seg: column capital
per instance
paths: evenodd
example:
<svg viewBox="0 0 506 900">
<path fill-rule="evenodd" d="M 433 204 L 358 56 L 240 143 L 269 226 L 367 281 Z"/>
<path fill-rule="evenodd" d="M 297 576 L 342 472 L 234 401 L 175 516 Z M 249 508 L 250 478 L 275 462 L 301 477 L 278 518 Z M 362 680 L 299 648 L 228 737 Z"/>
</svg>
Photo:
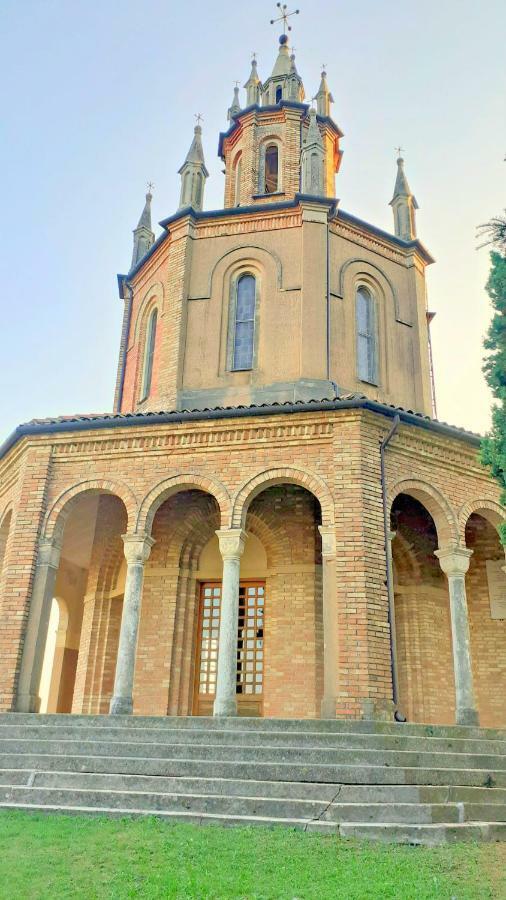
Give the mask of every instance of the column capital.
<svg viewBox="0 0 506 900">
<path fill-rule="evenodd" d="M 336 539 L 335 526 L 327 526 L 319 525 L 318 528 L 322 541 L 322 558 L 335 558 L 336 554 Z"/>
<path fill-rule="evenodd" d="M 438 558 L 442 570 L 447 577 L 458 576 L 465 576 L 468 570 L 471 556 L 474 551 L 461 547 L 449 547 L 436 550 L 434 555 Z"/>
<path fill-rule="evenodd" d="M 122 535 L 124 546 L 124 554 L 128 564 L 144 564 L 149 557 L 151 549 L 155 542 L 155 539 L 143 532 L 139 533 L 129 533 Z"/>
<path fill-rule="evenodd" d="M 218 529 L 216 533 L 218 537 L 220 553 L 223 559 L 238 559 L 242 556 L 244 549 L 246 537 L 246 532 L 242 529 Z"/>
<path fill-rule="evenodd" d="M 46 565 L 52 568 L 58 568 L 61 550 L 61 542 L 54 538 L 52 539 L 43 539 L 39 541 L 37 560 L 37 565 Z"/>
</svg>

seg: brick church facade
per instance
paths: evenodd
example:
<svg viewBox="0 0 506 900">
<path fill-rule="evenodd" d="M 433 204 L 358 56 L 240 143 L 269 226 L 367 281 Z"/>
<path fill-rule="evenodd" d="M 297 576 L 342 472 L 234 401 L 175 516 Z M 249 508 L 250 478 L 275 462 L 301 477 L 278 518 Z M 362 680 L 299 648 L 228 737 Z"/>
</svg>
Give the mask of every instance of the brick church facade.
<svg viewBox="0 0 506 900">
<path fill-rule="evenodd" d="M 159 715 L 236 715 L 297 718 L 404 718 L 414 722 L 506 725 L 506 571 L 497 526 L 505 518 L 496 485 L 479 462 L 479 437 L 433 419 L 433 391 L 424 269 L 434 261 L 416 235 L 416 204 L 399 157 L 393 200 L 394 232 L 389 234 L 341 210 L 334 194 L 342 134 L 331 114 L 332 97 L 323 71 L 314 109 L 305 101 L 304 86 L 284 35 L 271 76 L 262 83 L 254 59 L 242 107 L 237 88 L 218 150 L 225 167 L 224 208 L 203 210 L 206 171 L 199 123 L 181 172 L 181 206 L 154 240 L 149 193 L 136 231 L 131 269 L 117 278 L 124 315 L 113 413 L 33 421 L 16 429 L 0 450 L 0 710 Z"/>
</svg>

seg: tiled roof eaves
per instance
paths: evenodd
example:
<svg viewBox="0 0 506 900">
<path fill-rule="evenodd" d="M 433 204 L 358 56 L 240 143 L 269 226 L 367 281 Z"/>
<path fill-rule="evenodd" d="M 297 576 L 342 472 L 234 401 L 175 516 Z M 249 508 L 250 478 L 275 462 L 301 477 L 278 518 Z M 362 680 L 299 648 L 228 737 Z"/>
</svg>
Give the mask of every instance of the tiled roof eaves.
<svg viewBox="0 0 506 900">
<path fill-rule="evenodd" d="M 35 420 L 18 426 L 0 447 L 0 459 L 21 439 L 27 436 L 117 428 L 178 424 L 195 421 L 228 419 L 308 412 L 337 411 L 344 409 L 365 409 L 392 419 L 398 414 L 402 423 L 417 427 L 463 441 L 479 448 L 481 435 L 432 419 L 425 415 L 368 399 L 361 395 L 350 395 L 341 399 L 276 403 L 256 406 L 218 407 L 214 409 L 98 415 L 68 417 L 49 420 Z"/>
</svg>

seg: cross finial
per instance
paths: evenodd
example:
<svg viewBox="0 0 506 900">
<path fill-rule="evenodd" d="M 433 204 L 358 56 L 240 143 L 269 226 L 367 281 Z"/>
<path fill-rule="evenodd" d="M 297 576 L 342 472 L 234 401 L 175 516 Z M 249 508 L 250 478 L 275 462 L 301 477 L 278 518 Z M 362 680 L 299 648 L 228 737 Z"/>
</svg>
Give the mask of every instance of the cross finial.
<svg viewBox="0 0 506 900">
<path fill-rule="evenodd" d="M 322 63 L 322 72 L 325 72 L 326 70 L 326 63 Z"/>
<path fill-rule="evenodd" d="M 252 62 L 257 62 L 257 56 L 256 51 L 252 51 Z"/>
<path fill-rule="evenodd" d="M 280 14 L 278 17 L 270 20 L 270 24 L 273 24 L 279 21 L 283 22 L 283 34 L 287 35 L 286 32 L 292 30 L 291 25 L 288 24 L 288 19 L 292 16 L 300 13 L 300 9 L 297 9 L 292 12 L 287 12 L 287 4 L 282 4 L 279 2 L 276 4 Z"/>
<path fill-rule="evenodd" d="M 400 158 L 402 153 L 404 152 L 404 148 L 403 148 L 400 146 L 393 149 L 397 150 L 396 151 L 399 158 Z"/>
<path fill-rule="evenodd" d="M 239 87 L 239 81 L 236 80 L 234 83 L 235 87 Z"/>
<path fill-rule="evenodd" d="M 147 190 L 151 195 L 153 189 L 155 185 L 150 181 L 148 181 L 147 186 Z"/>
<path fill-rule="evenodd" d="M 203 116 L 199 113 L 197 114 L 195 114 L 195 118 L 198 126 L 199 126 L 201 121 L 203 121 Z"/>
</svg>

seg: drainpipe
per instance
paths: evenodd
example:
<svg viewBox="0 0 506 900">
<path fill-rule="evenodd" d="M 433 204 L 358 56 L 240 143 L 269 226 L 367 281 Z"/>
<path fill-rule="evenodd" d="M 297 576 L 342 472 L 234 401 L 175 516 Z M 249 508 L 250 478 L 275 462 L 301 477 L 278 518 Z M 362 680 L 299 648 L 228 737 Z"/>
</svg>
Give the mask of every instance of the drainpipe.
<svg viewBox="0 0 506 900">
<path fill-rule="evenodd" d="M 385 462 L 385 452 L 390 442 L 396 433 L 400 423 L 400 418 L 397 414 L 388 433 L 380 444 L 380 470 L 383 511 L 383 518 L 386 570 L 386 582 L 388 601 L 388 616 L 390 643 L 390 653 L 392 688 L 392 696 L 394 707 L 394 719 L 399 722 L 405 722 L 406 718 L 398 708 L 398 696 L 399 698 L 395 630 L 394 592 L 392 562 L 390 548 L 390 527 L 387 498 Z"/>
<path fill-rule="evenodd" d="M 133 288 L 129 282 L 125 282 L 125 286 L 127 287 L 129 294 L 126 316 L 126 320 L 124 328 L 123 343 L 123 351 L 121 359 L 120 379 L 119 381 L 117 407 L 114 412 L 118 413 L 121 412 L 126 366 L 126 361 L 131 321 L 133 302 Z"/>
</svg>

